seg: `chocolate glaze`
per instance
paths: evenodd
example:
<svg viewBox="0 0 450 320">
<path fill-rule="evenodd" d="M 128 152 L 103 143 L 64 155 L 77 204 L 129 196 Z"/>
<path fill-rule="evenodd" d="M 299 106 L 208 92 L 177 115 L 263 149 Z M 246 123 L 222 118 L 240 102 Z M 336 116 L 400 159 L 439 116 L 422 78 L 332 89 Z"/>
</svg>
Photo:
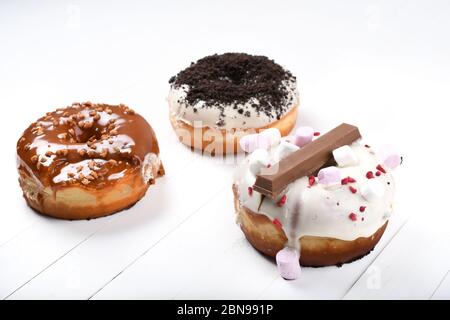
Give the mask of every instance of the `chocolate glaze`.
<svg viewBox="0 0 450 320">
<path fill-rule="evenodd" d="M 159 147 L 153 130 L 146 120 L 124 104 L 119 106 L 88 103 L 75 103 L 66 108 L 61 108 L 47 114 L 30 125 L 24 132 L 17 144 L 17 153 L 18 169 L 39 180 L 43 187 L 69 187 L 74 185 L 97 189 L 113 184 L 119 179 L 128 173 L 140 170 L 146 156 L 150 153 L 159 155 Z"/>
</svg>

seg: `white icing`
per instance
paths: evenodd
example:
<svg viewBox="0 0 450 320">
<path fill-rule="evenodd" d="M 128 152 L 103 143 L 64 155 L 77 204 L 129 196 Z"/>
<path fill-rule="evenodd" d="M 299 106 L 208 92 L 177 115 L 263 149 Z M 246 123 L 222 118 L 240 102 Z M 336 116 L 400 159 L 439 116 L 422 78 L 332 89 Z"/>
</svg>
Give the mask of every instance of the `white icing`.
<svg viewBox="0 0 450 320">
<path fill-rule="evenodd" d="M 370 202 L 375 201 L 378 199 L 382 198 L 384 194 L 384 189 L 385 189 L 382 183 L 377 179 L 370 179 L 362 184 L 361 187 L 361 194 L 366 200 Z"/>
<path fill-rule="evenodd" d="M 155 168 L 159 168 L 161 164 L 160 158 L 156 154 L 152 153 L 148 153 L 145 157 L 142 166 L 141 172 L 143 180 L 147 183 L 153 179 L 155 179 L 154 172 Z"/>
<path fill-rule="evenodd" d="M 353 177 L 357 182 L 344 185 L 339 185 L 331 188 L 317 183 L 309 188 L 309 177 L 303 177 L 288 185 L 284 193 L 288 197 L 285 205 L 281 207 L 276 204 L 280 199 L 273 200 L 268 197 L 262 197 L 260 193 L 253 191 L 250 196 L 248 188 L 253 186 L 256 179 L 254 171 L 250 169 L 249 158 L 253 164 L 258 161 L 258 155 L 250 154 L 237 171 L 234 178 L 234 182 L 238 189 L 240 206 L 244 206 L 254 212 L 266 215 L 272 220 L 277 219 L 281 222 L 284 231 L 289 240 L 287 246 L 299 249 L 299 239 L 304 236 L 328 237 L 350 241 L 360 237 L 368 237 L 372 235 L 386 222 L 392 211 L 395 185 L 390 171 L 373 179 L 383 190 L 383 194 L 379 197 L 371 198 L 370 202 L 363 197 L 360 190 L 368 181 L 366 175 L 368 171 L 375 171 L 379 162 L 373 153 L 357 141 L 350 146 L 359 160 L 357 165 L 341 168 L 341 177 Z M 277 151 L 277 147 L 268 152 L 273 162 Z M 357 221 L 352 221 L 349 217 L 350 213 L 356 213 Z M 349 190 L 350 185 L 358 190 L 356 195 Z M 367 207 L 363 213 L 359 211 L 360 206 Z M 264 155 L 264 164 L 267 160 Z M 370 180 L 369 184 L 375 183 Z"/>
<path fill-rule="evenodd" d="M 112 174 L 108 176 L 108 180 L 112 181 L 113 180 L 117 180 L 123 178 L 125 175 L 126 169 L 120 172 Z"/>
<path fill-rule="evenodd" d="M 207 106 L 205 101 L 198 101 L 195 105 L 191 105 L 187 102 L 186 97 L 190 87 L 187 85 L 171 86 L 168 98 L 171 115 L 176 119 L 184 122 L 192 126 L 195 123 L 201 123 L 203 127 L 219 128 L 228 130 L 237 128 L 242 129 L 260 128 L 269 124 L 277 120 L 275 109 L 269 116 L 264 112 L 258 112 L 254 105 L 259 105 L 259 100 L 255 98 L 250 99 L 244 103 L 236 103 L 222 104 L 223 111 L 219 108 L 212 106 Z M 288 113 L 293 107 L 298 105 L 299 96 L 296 81 L 283 81 L 283 85 L 287 90 L 286 107 L 283 115 Z M 218 125 L 223 117 L 225 121 L 223 126 Z M 245 110 L 242 114 L 238 112 L 239 108 Z M 244 116 L 247 111 L 251 114 L 248 116 Z"/>
<path fill-rule="evenodd" d="M 92 159 L 88 159 L 78 162 L 69 164 L 65 166 L 61 169 L 60 173 L 53 178 L 53 182 L 57 184 L 66 181 L 70 180 L 68 174 L 73 174 L 73 178 L 79 178 L 80 174 L 86 177 L 86 176 L 90 175 L 91 171 L 92 171 L 89 165 L 89 163 L 93 161 Z M 95 159 L 95 163 L 97 168 L 97 163 L 103 165 L 106 161 L 102 159 Z M 78 169 L 81 168 L 81 170 Z"/>
</svg>

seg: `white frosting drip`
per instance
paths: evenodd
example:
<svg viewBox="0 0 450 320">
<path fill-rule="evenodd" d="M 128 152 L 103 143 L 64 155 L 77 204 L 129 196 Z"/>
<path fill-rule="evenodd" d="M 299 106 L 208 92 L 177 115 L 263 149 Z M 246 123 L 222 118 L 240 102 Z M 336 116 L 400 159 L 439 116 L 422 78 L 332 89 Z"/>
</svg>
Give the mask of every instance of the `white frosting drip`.
<svg viewBox="0 0 450 320">
<path fill-rule="evenodd" d="M 176 119 L 184 122 L 192 126 L 201 124 L 202 127 L 207 127 L 224 129 L 228 130 L 237 128 L 242 129 L 258 128 L 263 127 L 277 120 L 275 109 L 268 115 L 264 112 L 258 112 L 254 104 L 259 105 L 259 100 L 253 97 L 245 103 L 238 103 L 222 104 L 223 110 L 215 106 L 210 106 L 206 105 L 205 101 L 198 101 L 195 105 L 191 105 L 187 102 L 186 97 L 190 87 L 187 85 L 171 86 L 168 98 L 171 115 Z M 298 105 L 299 97 L 296 81 L 288 81 L 284 80 L 283 85 L 287 90 L 286 107 L 283 115 L 288 113 L 293 107 Z M 237 112 L 240 108 L 244 111 L 241 113 Z M 224 119 L 224 124 L 221 126 L 221 119 Z"/>
<path fill-rule="evenodd" d="M 147 183 L 151 181 L 149 180 L 155 179 L 154 172 L 158 168 L 160 167 L 161 163 L 160 159 L 157 154 L 152 153 L 148 153 L 145 157 L 142 166 L 141 172 L 143 180 Z"/>
<path fill-rule="evenodd" d="M 356 183 L 328 187 L 317 183 L 310 187 L 308 177 L 303 177 L 288 185 L 284 193 L 287 198 L 285 205 L 280 207 L 277 202 L 254 191 L 249 195 L 248 188 L 253 186 L 256 179 L 255 175 L 250 169 L 250 163 L 251 155 L 247 158 L 236 172 L 234 182 L 238 189 L 240 205 L 245 207 L 256 213 L 263 214 L 272 220 L 277 219 L 281 222 L 284 231 L 289 240 L 287 246 L 299 249 L 299 239 L 304 236 L 310 236 L 327 237 L 350 241 L 362 237 L 368 237 L 374 234 L 387 220 L 392 212 L 395 184 L 392 176 L 388 170 L 386 174 L 374 178 L 384 187 L 384 193 L 381 197 L 368 201 L 361 196 L 360 188 L 369 181 L 366 176 L 367 171 L 376 172 L 379 162 L 371 150 L 363 146 L 357 141 L 350 146 L 359 159 L 358 165 L 340 168 L 342 178 L 349 176 L 356 179 Z M 268 152 L 274 164 L 277 152 L 277 147 Z M 355 187 L 358 191 L 355 195 L 349 190 L 349 186 Z M 349 217 L 350 213 L 356 214 L 356 221 L 352 221 Z M 363 213 L 359 211 L 360 206 L 367 207 Z"/>
</svg>

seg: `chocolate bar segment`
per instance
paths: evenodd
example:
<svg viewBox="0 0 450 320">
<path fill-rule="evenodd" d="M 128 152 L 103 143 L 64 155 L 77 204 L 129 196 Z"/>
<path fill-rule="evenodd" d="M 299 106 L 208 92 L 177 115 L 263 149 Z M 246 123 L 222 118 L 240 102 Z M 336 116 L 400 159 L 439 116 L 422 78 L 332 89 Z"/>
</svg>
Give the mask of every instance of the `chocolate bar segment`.
<svg viewBox="0 0 450 320">
<path fill-rule="evenodd" d="M 257 176 L 253 189 L 265 195 L 275 199 L 285 188 L 288 184 L 304 176 L 310 175 L 316 172 L 321 168 L 332 160 L 332 151 L 345 145 L 348 145 L 361 138 L 359 130 L 356 126 L 343 123 L 339 126 L 286 157 L 278 163 L 277 170 L 272 174 L 262 174 Z"/>
</svg>

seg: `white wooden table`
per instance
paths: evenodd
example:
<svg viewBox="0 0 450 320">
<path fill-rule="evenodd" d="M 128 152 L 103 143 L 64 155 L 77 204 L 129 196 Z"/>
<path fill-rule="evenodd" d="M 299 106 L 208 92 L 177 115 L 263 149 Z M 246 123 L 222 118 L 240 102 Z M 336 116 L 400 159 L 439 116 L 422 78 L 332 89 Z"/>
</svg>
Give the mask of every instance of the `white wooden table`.
<svg viewBox="0 0 450 320">
<path fill-rule="evenodd" d="M 445 115 L 450 106 L 450 45 L 448 41 L 450 5 L 448 1 L 393 1 L 389 2 L 355 1 L 338 4 L 333 1 L 320 1 L 307 4 L 296 1 L 276 2 L 219 2 L 125 3 L 77 1 L 64 3 L 3 1 L 0 5 L 0 98 L 3 115 L 0 128 L 3 144 L 0 223 L 0 299 L 110 299 L 186 298 L 315 299 L 450 298 L 450 222 L 448 204 L 448 122 Z M 360 260 L 342 267 L 304 268 L 300 280 L 288 282 L 279 278 L 274 262 L 257 253 L 246 241 L 234 221 L 231 184 L 236 159 L 216 159 L 195 154 L 177 142 L 168 121 L 166 98 L 169 78 L 194 60 L 210 53 L 238 51 L 267 55 L 286 66 L 299 77 L 301 108 L 298 123 L 312 126 L 323 132 L 344 121 L 358 125 L 366 139 L 375 145 L 387 142 L 396 144 L 404 154 L 405 164 L 395 173 L 398 190 L 396 210 L 381 241 L 371 254 Z M 144 199 L 131 209 L 109 217 L 87 221 L 61 221 L 40 216 L 29 209 L 22 198 L 15 169 L 15 144 L 21 133 L 30 123 L 47 111 L 80 100 L 130 104 L 151 123 L 157 134 L 167 175 L 150 188 Z"/>
</svg>

